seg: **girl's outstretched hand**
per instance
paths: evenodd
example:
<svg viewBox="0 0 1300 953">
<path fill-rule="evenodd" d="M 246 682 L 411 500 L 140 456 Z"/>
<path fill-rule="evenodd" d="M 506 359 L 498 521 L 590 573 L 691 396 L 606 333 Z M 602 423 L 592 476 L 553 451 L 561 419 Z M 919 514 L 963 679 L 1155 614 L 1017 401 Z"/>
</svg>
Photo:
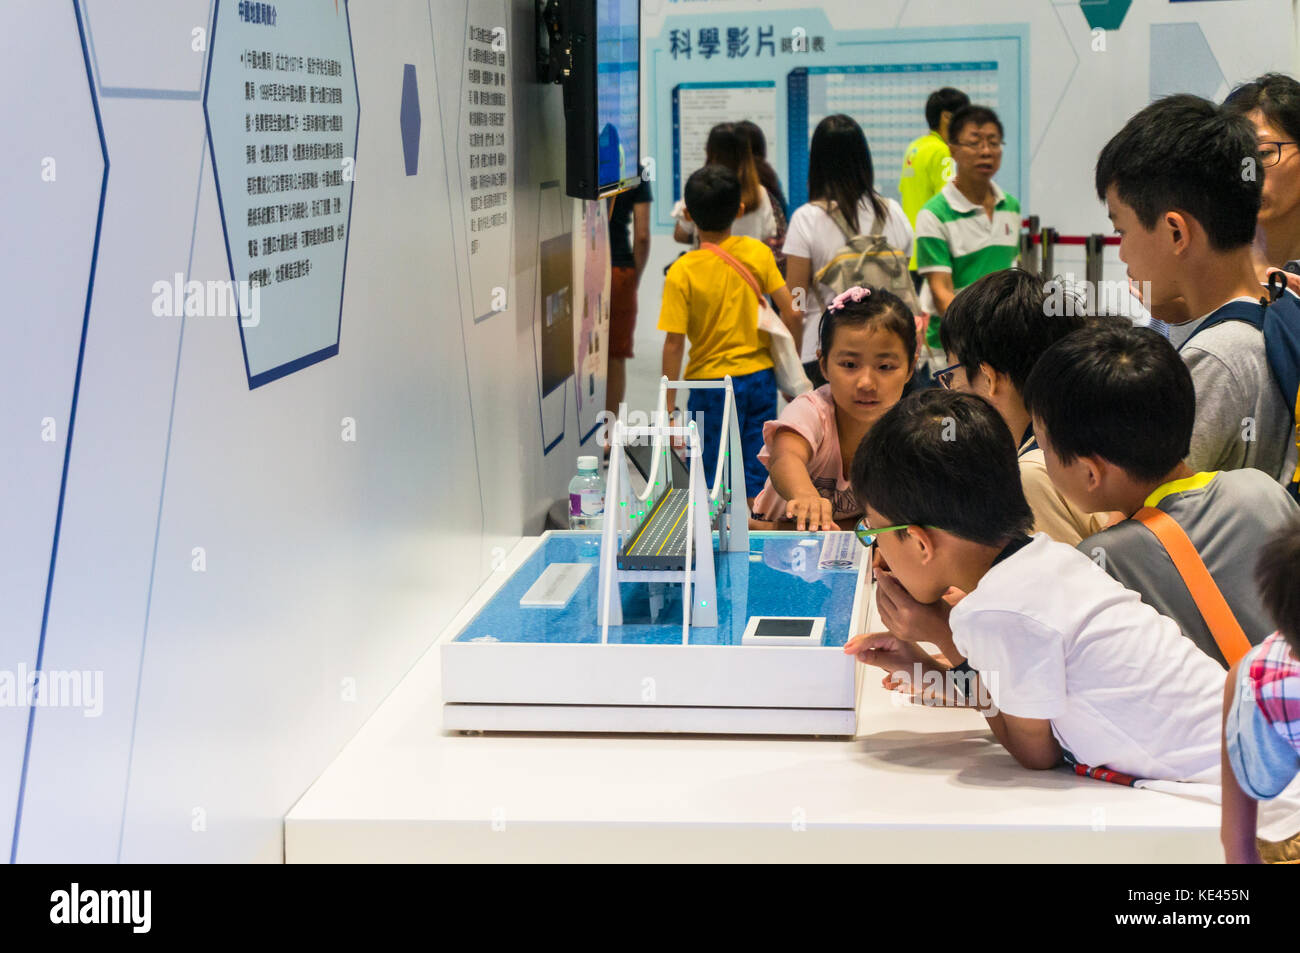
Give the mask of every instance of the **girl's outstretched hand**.
<svg viewBox="0 0 1300 953">
<path fill-rule="evenodd" d="M 809 531 L 813 532 L 835 530 L 839 527 L 834 523 L 831 501 L 819 495 L 809 495 L 788 501 L 786 514 L 787 518 L 795 521 L 796 531 Z"/>
</svg>

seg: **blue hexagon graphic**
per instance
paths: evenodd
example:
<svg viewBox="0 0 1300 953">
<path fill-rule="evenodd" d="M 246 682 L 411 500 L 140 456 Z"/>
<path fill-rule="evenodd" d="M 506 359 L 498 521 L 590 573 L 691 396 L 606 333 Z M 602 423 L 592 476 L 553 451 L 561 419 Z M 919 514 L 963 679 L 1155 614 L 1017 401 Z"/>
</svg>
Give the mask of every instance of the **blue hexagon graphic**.
<svg viewBox="0 0 1300 953">
<path fill-rule="evenodd" d="M 342 303 L 359 125 L 359 100 L 347 5 L 322 4 L 316 0 L 277 0 L 272 4 L 218 0 L 214 15 L 203 104 L 235 304 L 249 386 L 253 389 L 338 354 Z"/>
<path fill-rule="evenodd" d="M 1119 29 L 1133 0 L 1080 0 L 1080 7 L 1090 27 L 1094 29 L 1115 30 Z"/>
<path fill-rule="evenodd" d="M 418 163 L 419 141 L 421 125 L 416 69 L 413 64 L 404 64 L 404 71 L 399 122 L 401 133 L 406 176 L 417 175 Z"/>
</svg>

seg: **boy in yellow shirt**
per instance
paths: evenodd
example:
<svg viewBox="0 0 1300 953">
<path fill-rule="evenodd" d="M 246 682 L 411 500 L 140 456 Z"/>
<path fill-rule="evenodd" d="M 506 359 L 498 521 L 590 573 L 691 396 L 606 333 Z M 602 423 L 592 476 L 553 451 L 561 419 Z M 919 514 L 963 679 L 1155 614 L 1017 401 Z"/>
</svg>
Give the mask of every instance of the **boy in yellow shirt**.
<svg viewBox="0 0 1300 953">
<path fill-rule="evenodd" d="M 766 340 L 760 337 L 757 326 L 757 301 L 752 288 L 724 259 L 704 246 L 680 256 L 667 271 L 658 327 L 667 333 L 663 353 L 663 374 L 671 380 L 710 380 L 731 376 L 741 438 L 748 504 L 764 486 L 767 474 L 757 455 L 763 446 L 763 422 L 777 417 L 775 373 Z M 687 217 L 698 229 L 702 246 L 714 244 L 747 268 L 765 294 L 769 294 L 799 346 L 802 333 L 802 316 L 795 306 L 770 248 L 756 239 L 731 235 L 732 222 L 743 212 L 740 183 L 733 172 L 714 164 L 696 171 L 688 180 L 683 193 Z M 711 481 L 715 472 L 725 394 L 724 390 L 692 390 L 686 407 L 701 431 L 705 477 Z M 680 378 L 686 339 L 690 339 L 690 355 L 684 378 Z M 667 407 L 675 413 L 676 393 L 667 393 Z"/>
</svg>

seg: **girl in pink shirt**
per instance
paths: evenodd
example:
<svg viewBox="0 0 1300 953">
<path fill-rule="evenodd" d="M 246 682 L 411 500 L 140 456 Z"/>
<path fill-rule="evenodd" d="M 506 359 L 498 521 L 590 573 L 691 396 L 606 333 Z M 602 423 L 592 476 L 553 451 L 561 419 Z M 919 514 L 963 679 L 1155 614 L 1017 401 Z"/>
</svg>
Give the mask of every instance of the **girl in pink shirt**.
<svg viewBox="0 0 1300 953">
<path fill-rule="evenodd" d="M 915 322 L 906 304 L 887 290 L 855 286 L 837 297 L 827 308 L 820 321 L 818 360 L 828 384 L 794 399 L 776 420 L 764 424 L 765 445 L 758 459 L 768 467 L 769 477 L 753 506 L 755 528 L 768 528 L 792 521 L 798 531 L 836 530 L 840 521 L 854 522 L 863 512 L 847 479 L 854 453 L 874 423 L 900 399 L 914 369 L 917 343 Z"/>
</svg>

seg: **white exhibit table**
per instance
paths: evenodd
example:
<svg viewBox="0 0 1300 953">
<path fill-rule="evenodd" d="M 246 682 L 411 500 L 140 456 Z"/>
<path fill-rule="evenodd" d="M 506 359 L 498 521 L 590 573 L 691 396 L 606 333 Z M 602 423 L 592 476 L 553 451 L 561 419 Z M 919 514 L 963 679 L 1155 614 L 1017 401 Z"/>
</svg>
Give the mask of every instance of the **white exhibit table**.
<svg viewBox="0 0 1300 953">
<path fill-rule="evenodd" d="M 1063 769 L 1039 773 L 1022 768 L 997 744 L 977 713 L 906 705 L 882 687 L 876 669 L 858 678 L 858 736 L 852 740 L 765 736 L 496 733 L 468 735 L 443 731 L 439 646 L 461 631 L 539 544 L 533 537 L 520 543 L 388 698 L 285 817 L 286 862 L 572 861 L 1123 862 L 1220 862 L 1216 805 L 1074 776 Z"/>
</svg>

